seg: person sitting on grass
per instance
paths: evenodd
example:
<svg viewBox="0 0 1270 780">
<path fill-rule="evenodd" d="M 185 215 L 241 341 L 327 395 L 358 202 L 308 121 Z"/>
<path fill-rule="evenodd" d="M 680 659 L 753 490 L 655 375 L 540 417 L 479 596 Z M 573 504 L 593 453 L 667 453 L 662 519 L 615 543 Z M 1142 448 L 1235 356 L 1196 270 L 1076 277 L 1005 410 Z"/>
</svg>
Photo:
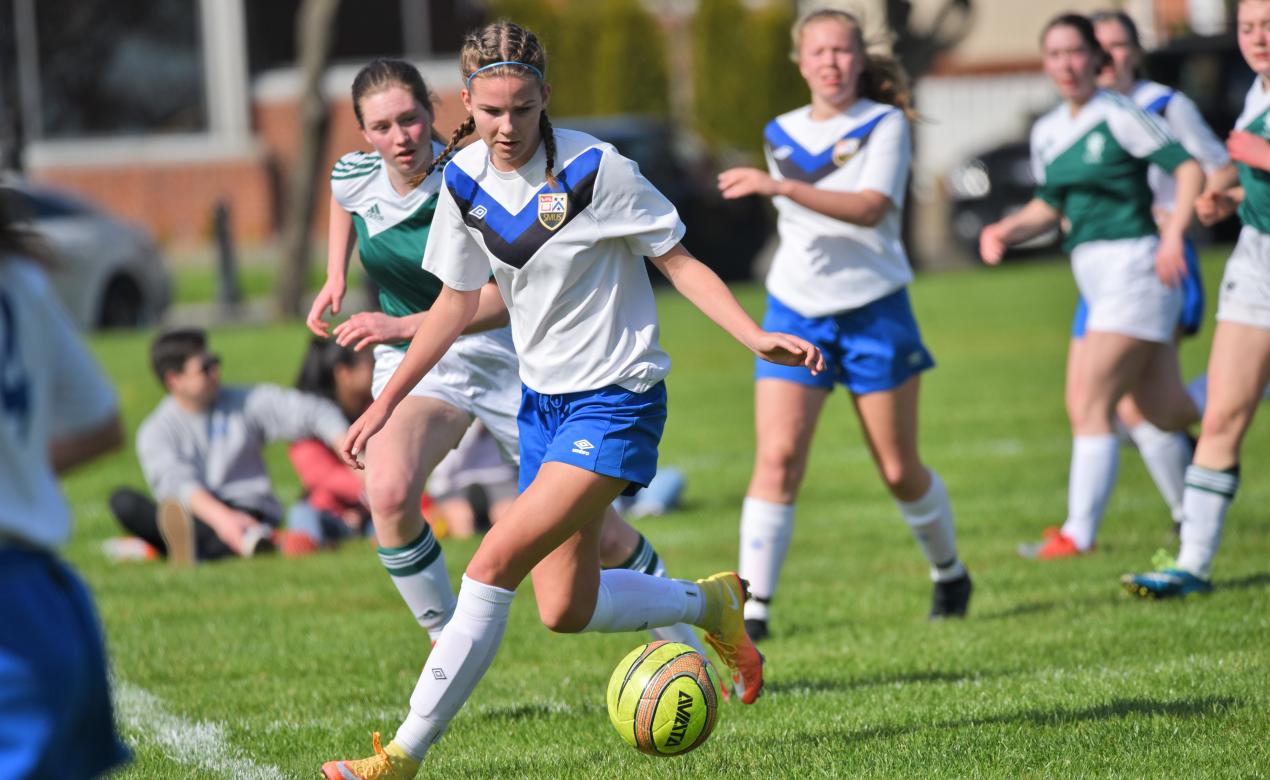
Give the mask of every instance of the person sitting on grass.
<svg viewBox="0 0 1270 780">
<path fill-rule="evenodd" d="M 111 510 L 124 528 L 145 540 L 176 565 L 237 555 L 247 557 L 282 544 L 284 554 L 289 547 L 276 531 L 283 517 L 283 508 L 275 495 L 262 456 L 268 442 L 318 438 L 335 447 L 341 443 L 348 424 L 338 406 L 326 399 L 270 384 L 223 388 L 220 379 L 220 357 L 209 352 L 204 331 L 184 328 L 159 335 L 151 346 L 151 365 L 168 395 L 140 425 L 136 441 L 137 455 L 153 499 L 131 488 L 118 488 L 110 497 Z"/>
</svg>

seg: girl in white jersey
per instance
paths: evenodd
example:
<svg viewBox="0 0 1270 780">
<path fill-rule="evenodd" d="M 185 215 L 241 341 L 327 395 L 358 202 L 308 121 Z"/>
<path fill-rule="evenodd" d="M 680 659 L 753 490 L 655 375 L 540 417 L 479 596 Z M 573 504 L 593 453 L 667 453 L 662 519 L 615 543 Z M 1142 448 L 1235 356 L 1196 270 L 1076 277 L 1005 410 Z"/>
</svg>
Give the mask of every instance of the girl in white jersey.
<svg viewBox="0 0 1270 780">
<path fill-rule="evenodd" d="M 819 366 L 818 350 L 798 338 L 762 331 L 751 321 L 715 274 L 681 248 L 683 227 L 673 207 L 613 147 L 581 133 L 553 129 L 543 109 L 551 91 L 543 80 L 546 56 L 532 32 L 503 21 L 469 34 L 461 50 L 462 98 L 471 115 L 454 140 L 475 130 L 479 140 L 457 153 L 444 169 L 444 185 L 422 266 L 445 283 L 393 378 L 367 413 L 350 428 L 344 456 L 352 465 L 407 392 L 437 362 L 474 315 L 491 270 L 509 309 L 524 388 L 520 414 L 520 496 L 483 540 L 466 571 L 454 615 L 442 632 L 411 697 L 410 712 L 389 747 L 362 761 L 330 761 L 322 768 L 328 778 L 409 778 L 482 677 L 500 644 L 514 590 L 531 573 L 541 619 L 555 631 L 629 631 L 686 621 L 698 625 L 741 683 L 743 703 L 756 701 L 762 686 L 762 659 L 745 633 L 740 605 L 746 596 L 743 582 L 731 572 L 694 582 L 654 577 L 628 570 L 600 570 L 600 516 L 620 493 L 650 482 L 666 411 L 664 382 L 670 360 L 658 345 L 656 308 L 643 260 L 646 255 L 690 300 L 755 353 L 785 362 Z"/>
<path fill-rule="evenodd" d="M 891 59 L 867 53 L 859 19 L 844 11 L 821 9 L 805 13 L 792 27 L 793 57 L 811 92 L 811 104 L 776 118 L 764 129 L 769 172 L 743 167 L 722 172 L 718 182 L 724 197 L 774 196 L 781 242 L 766 281 L 769 295 L 764 327 L 793 332 L 815 343 L 830 361 L 831 370 L 816 376 L 802 367 L 756 365 L 756 461 L 741 516 L 740 572 L 751 584 L 753 598 L 745 607 L 747 628 L 755 639 L 767 636 L 768 603 L 774 594 L 793 531 L 795 504 L 816 423 L 835 382 L 849 390 L 878 471 L 930 564 L 934 588 L 930 618 L 965 616 L 972 582 L 957 555 L 950 501 L 940 476 L 923 464 L 918 451 L 917 413 L 921 372 L 935 365 L 921 338 L 905 289 L 913 277 L 899 232 L 912 150 L 906 77 Z"/>
<path fill-rule="evenodd" d="M 1181 282 L 1186 273 L 1184 239 L 1204 177 L 1203 172 L 1161 122 L 1144 113 L 1126 97 L 1098 88 L 1097 77 L 1107 61 L 1087 17 L 1068 13 L 1049 22 L 1042 35 L 1043 65 L 1064 101 L 1035 124 L 1032 134 L 1033 170 L 1038 183 L 1036 197 L 1019 212 L 982 230 L 980 248 L 985 263 L 999 264 L 1007 247 L 1055 228 L 1063 216 L 1071 223 L 1064 246 L 1070 251 L 1077 286 L 1089 309 L 1086 332 L 1070 366 L 1069 408 L 1073 430 L 1068 516 L 1061 530 L 1051 529 L 1049 536 L 1066 535 L 1077 550 L 1089 549 L 1116 478 L 1119 445 L 1114 430 L 1115 407 L 1122 395 L 1131 394 L 1141 414 L 1162 431 L 1178 431 L 1198 416 L 1180 381 L 1173 341 L 1182 305 Z M 1173 174 L 1177 188 L 1171 215 L 1161 227 L 1155 223 L 1147 171 L 1152 163 Z"/>
<path fill-rule="evenodd" d="M 307 324 L 316 335 L 327 336 L 326 313 L 340 311 L 351 248 L 356 242 L 363 265 L 379 289 L 380 311 L 355 314 L 332 329 L 338 344 L 359 350 L 374 345 L 375 365 L 372 395 L 378 398 L 405 355 L 405 345 L 434 304 L 443 282 L 418 266 L 428 240 L 442 178 L 434 163 L 445 147 L 428 136 L 433 120 L 429 91 L 418 69 L 404 60 L 378 59 L 361 68 L 352 85 L 353 108 L 365 140 L 376 150 L 372 153 L 354 152 L 340 158 L 332 172 L 327 281 L 312 305 Z M 474 418 L 480 419 L 510 463 L 518 462 L 517 412 L 520 404 L 517 360 L 502 298 L 492 283 L 481 288 L 479 308 L 465 334 L 399 404 L 390 421 L 367 450 L 366 491 L 382 563 L 417 620 L 435 638 L 453 611 L 454 597 L 441 548 L 418 509 L 426 481 L 441 460 L 455 448 Z M 658 555 L 647 540 L 611 509 L 606 511 L 601 556 L 605 565 L 665 575 Z M 657 637 L 701 647 L 693 631 L 685 625 L 657 630 Z"/>
<path fill-rule="evenodd" d="M 1239 486 L 1239 450 L 1270 377 L 1270 0 L 1241 0 L 1237 12 L 1237 33 L 1240 50 L 1256 76 L 1226 146 L 1238 167 L 1238 178 L 1215 175 L 1196 205 L 1202 221 L 1211 224 L 1232 214 L 1236 207 L 1244 226 L 1222 279 L 1215 333 L 1208 366 L 1208 399 L 1192 464 L 1186 471 L 1181 545 L 1177 560 L 1151 573 L 1125 576 L 1121 581 L 1129 592 L 1148 598 L 1169 598 L 1210 591 L 1211 565 L 1220 541 L 1225 516 Z"/>
<path fill-rule="evenodd" d="M 8 192 L 0 189 L 0 778 L 88 778 L 106 774 L 129 757 L 116 732 L 111 705 L 104 642 L 91 597 L 81 579 L 55 554 L 71 533 L 71 517 L 56 476 L 120 446 L 122 439 L 115 394 L 75 332 L 38 261 L 39 251 L 28 237 L 18 230 Z"/>
<path fill-rule="evenodd" d="M 1140 77 L 1144 55 L 1134 21 L 1122 11 L 1106 11 L 1091 15 L 1098 41 L 1109 59 L 1099 78 L 1099 86 L 1127 96 L 1144 112 L 1160 118 L 1192 157 L 1210 174 L 1231 166 L 1225 147 L 1209 128 L 1193 102 L 1187 96 L 1164 85 Z M 1193 451 L 1190 437 L 1183 431 L 1163 431 L 1145 419 L 1136 406 L 1131 395 L 1126 394 L 1117 405 L 1116 414 L 1120 425 L 1135 446 L 1171 512 L 1176 527 L 1181 522 L 1184 472 Z M 1183 304 L 1174 337 L 1169 343 L 1170 359 L 1177 365 L 1177 348 L 1182 338 L 1199 333 L 1204 315 L 1204 294 L 1197 253 L 1193 242 L 1188 237 L 1184 245 L 1187 273 L 1182 281 Z M 1050 534 L 1041 544 L 1022 545 L 1019 550 L 1026 556 L 1045 560 L 1075 556 L 1094 548 L 1096 528 L 1083 527 Z M 1079 372 L 1089 306 L 1080 298 L 1073 318 L 1066 385 L 1069 414 L 1079 407 L 1078 390 L 1084 384 Z M 1147 174 L 1154 198 L 1153 211 L 1158 225 L 1167 225 L 1175 195 L 1173 178 L 1157 166 L 1151 166 Z"/>
</svg>

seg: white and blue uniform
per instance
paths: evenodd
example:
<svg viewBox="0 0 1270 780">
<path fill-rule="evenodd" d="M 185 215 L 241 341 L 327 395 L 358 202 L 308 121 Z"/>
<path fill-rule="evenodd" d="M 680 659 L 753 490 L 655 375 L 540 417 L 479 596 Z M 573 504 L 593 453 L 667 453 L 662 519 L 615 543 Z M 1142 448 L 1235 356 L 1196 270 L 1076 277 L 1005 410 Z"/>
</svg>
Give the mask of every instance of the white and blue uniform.
<svg viewBox="0 0 1270 780">
<path fill-rule="evenodd" d="M 1189 154 L 1200 163 L 1207 175 L 1228 164 L 1230 159 L 1225 146 L 1207 125 L 1195 104 L 1184 94 L 1156 82 L 1143 80 L 1136 83 L 1129 97 L 1145 112 L 1161 119 Z M 1202 326 L 1205 308 L 1205 298 L 1197 251 L 1192 241 L 1188 237 L 1184 245 L 1187 274 L 1182 283 L 1182 309 L 1178 325 L 1185 335 L 1195 335 Z M 1148 179 L 1154 198 L 1153 208 L 1158 212 L 1171 213 L 1177 186 L 1172 175 L 1156 164 L 1148 168 Z M 1071 332 L 1073 338 L 1082 338 L 1085 332 L 1088 308 L 1083 297 L 1078 297 Z"/>
<path fill-rule="evenodd" d="M 52 553 L 70 537 L 71 516 L 48 460 L 50 439 L 96 428 L 111 419 L 117 407 L 115 395 L 80 341 L 42 272 L 27 260 L 0 257 L 0 778 L 94 777 L 127 760 L 128 754 L 116 734 L 109 694 L 104 645 L 91 597 L 80 579 Z"/>
<path fill-rule="evenodd" d="M 630 491 L 648 484 L 656 470 L 656 452 L 666 415 L 664 379 L 670 368 L 669 357 L 659 345 L 656 306 L 643 258 L 664 255 L 680 241 L 685 230 L 674 208 L 615 148 L 576 131 L 556 130 L 557 186 L 546 183 L 544 148 L 517 171 L 503 172 L 492 166 L 487 147 L 479 141 L 460 151 L 445 168 L 444 181 L 422 267 L 456 290 L 477 290 L 493 274 L 509 311 L 523 389 L 519 418 L 522 490 L 528 486 L 544 461 L 559 461 L 631 482 Z"/>
<path fill-rule="evenodd" d="M 775 197 L 780 243 L 767 278 L 768 308 L 762 327 L 803 337 L 821 349 L 829 369 L 815 376 L 805 367 L 756 362 L 756 379 L 773 378 L 830 390 L 837 381 L 856 394 L 889 390 L 934 365 L 913 315 L 905 287 L 914 278 L 899 234 L 911 155 L 911 132 L 905 113 L 893 106 L 862 99 L 828 120 L 813 120 L 810 105 L 777 117 L 765 128 L 765 146 L 769 169 L 773 178 L 802 181 L 821 189 L 842 192 L 878 191 L 894 204 L 875 227 L 864 227 L 830 217 L 783 197 Z"/>
</svg>

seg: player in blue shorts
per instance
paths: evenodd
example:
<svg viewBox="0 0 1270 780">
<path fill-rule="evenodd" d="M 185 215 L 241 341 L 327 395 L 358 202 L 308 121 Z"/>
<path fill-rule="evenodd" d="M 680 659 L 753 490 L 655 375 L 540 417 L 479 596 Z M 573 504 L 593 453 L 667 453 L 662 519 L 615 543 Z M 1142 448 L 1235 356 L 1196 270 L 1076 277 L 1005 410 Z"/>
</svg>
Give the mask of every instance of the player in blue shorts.
<svg viewBox="0 0 1270 780">
<path fill-rule="evenodd" d="M 1092 14 L 1095 33 L 1109 60 L 1099 78 L 1099 85 L 1129 97 L 1142 110 L 1161 119 L 1183 147 L 1210 174 L 1230 167 L 1229 154 L 1202 118 L 1194 103 L 1185 95 L 1166 86 L 1143 78 L 1140 72 L 1144 55 L 1134 21 L 1122 11 L 1111 11 Z M 1175 524 L 1181 523 L 1183 476 L 1191 457 L 1192 443 L 1185 431 L 1163 431 L 1143 416 L 1130 394 L 1123 396 L 1116 408 L 1117 420 L 1138 451 L 1171 512 Z M 1174 338 L 1168 346 L 1175 366 L 1180 339 L 1199 333 L 1204 317 L 1204 292 L 1195 245 L 1186 237 L 1184 248 L 1187 272 L 1182 281 L 1182 308 Z M 1093 535 L 1080 528 L 1070 533 L 1051 533 L 1042 543 L 1022 545 L 1019 550 L 1027 557 L 1051 560 L 1080 554 L 1093 546 Z M 1080 406 L 1077 395 L 1083 379 L 1078 375 L 1088 312 L 1086 301 L 1079 297 L 1072 325 L 1066 391 L 1069 416 Z M 1158 225 L 1166 225 L 1172 213 L 1176 185 L 1172 177 L 1157 165 L 1148 169 L 1148 178 L 1154 198 L 1152 210 Z"/>
<path fill-rule="evenodd" d="M 917 424 L 920 374 L 935 365 L 921 338 L 906 289 L 913 276 L 900 235 L 911 152 L 910 109 L 906 75 L 892 59 L 867 53 L 859 19 L 844 11 L 821 9 L 805 13 L 793 26 L 793 57 L 811 92 L 811 104 L 777 117 L 764 129 L 768 171 L 741 167 L 721 173 L 718 184 L 726 199 L 758 194 L 775 198 L 780 244 L 766 280 L 769 301 L 763 327 L 795 333 L 819 346 L 830 368 L 817 376 L 803 368 L 758 363 L 756 373 L 756 460 L 741 515 L 739 572 L 750 582 L 752 597 L 745 609 L 747 627 L 754 638 L 766 637 L 770 607 L 794 529 L 796 497 L 805 471 L 815 425 L 833 386 L 841 384 L 850 393 L 877 468 L 930 565 L 934 588 L 930 618 L 964 617 L 973 586 L 956 549 L 952 508 L 943 481 L 919 456 Z"/>
<path fill-rule="evenodd" d="M 103 638 L 89 591 L 78 577 L 54 552 L 67 541 L 71 530 L 71 514 L 58 486 L 56 476 L 119 446 L 122 436 L 115 395 L 75 332 L 40 265 L 40 254 L 17 228 L 12 206 L 0 199 L 0 777 L 28 780 L 82 780 L 103 775 L 129 758 L 114 726 Z"/>
<path fill-rule="evenodd" d="M 762 691 L 762 660 L 743 627 L 744 584 L 732 571 L 694 582 L 657 577 L 630 570 L 600 570 L 599 551 L 602 514 L 618 495 L 648 484 L 656 469 L 657 449 L 665 420 L 668 356 L 659 346 L 656 307 L 643 258 L 648 257 L 686 297 L 753 352 L 769 359 L 816 368 L 822 365 L 817 349 L 799 338 L 763 331 L 748 317 L 717 276 L 682 248 L 683 226 L 673 206 L 615 148 L 582 133 L 554 129 L 547 117 L 546 55 L 534 34 L 510 22 L 498 22 L 469 34 L 460 53 L 464 105 L 471 114 L 437 162 L 444 161 L 460 139 L 474 132 L 478 138 L 448 162 L 422 266 L 444 284 L 393 377 L 370 409 L 351 427 L 343 455 L 355 466 L 370 438 L 383 427 L 402 398 L 440 360 L 476 312 L 491 271 L 510 312 L 523 390 L 519 414 L 521 494 L 482 541 L 466 571 L 453 617 L 441 632 L 410 699 L 410 712 L 391 743 L 367 759 L 329 762 L 322 767 L 327 778 L 413 778 L 428 748 L 438 740 L 484 674 L 499 647 L 516 586 L 531 574 L 541 620 L 555 632 L 632 631 L 684 622 L 699 626 L 741 685 L 743 703 L 753 703 Z"/>
</svg>

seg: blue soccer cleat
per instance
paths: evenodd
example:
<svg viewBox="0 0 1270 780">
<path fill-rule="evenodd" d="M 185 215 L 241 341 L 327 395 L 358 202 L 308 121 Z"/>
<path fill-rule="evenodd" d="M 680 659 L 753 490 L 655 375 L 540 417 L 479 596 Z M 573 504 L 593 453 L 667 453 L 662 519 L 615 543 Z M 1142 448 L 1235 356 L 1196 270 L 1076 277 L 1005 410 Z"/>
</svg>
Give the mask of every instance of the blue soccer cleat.
<svg viewBox="0 0 1270 780">
<path fill-rule="evenodd" d="M 1157 571 L 1141 574 L 1126 574 L 1121 579 L 1122 586 L 1131 594 L 1147 599 L 1182 598 L 1193 593 L 1206 594 L 1212 590 L 1211 582 L 1196 576 L 1182 569 L 1171 567 Z"/>
</svg>

